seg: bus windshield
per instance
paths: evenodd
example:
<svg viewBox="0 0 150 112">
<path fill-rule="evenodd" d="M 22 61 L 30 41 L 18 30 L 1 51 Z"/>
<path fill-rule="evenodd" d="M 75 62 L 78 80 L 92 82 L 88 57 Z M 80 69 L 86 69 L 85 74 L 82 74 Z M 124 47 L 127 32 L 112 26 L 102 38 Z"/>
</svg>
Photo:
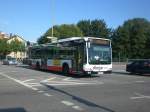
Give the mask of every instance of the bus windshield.
<svg viewBox="0 0 150 112">
<path fill-rule="evenodd" d="M 90 46 L 90 48 L 88 48 L 88 54 L 89 52 L 88 57 L 89 64 L 111 64 L 111 50 L 110 46 L 96 44 L 92 43 Z"/>
</svg>

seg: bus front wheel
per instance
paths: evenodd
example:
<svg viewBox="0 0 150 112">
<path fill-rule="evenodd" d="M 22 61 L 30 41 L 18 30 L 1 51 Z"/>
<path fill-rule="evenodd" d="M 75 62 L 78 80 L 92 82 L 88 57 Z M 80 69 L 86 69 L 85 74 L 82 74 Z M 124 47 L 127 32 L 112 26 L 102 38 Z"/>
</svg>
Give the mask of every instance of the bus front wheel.
<svg viewBox="0 0 150 112">
<path fill-rule="evenodd" d="M 40 69 L 40 65 L 38 61 L 36 64 L 36 69 L 40 70 L 38 69 Z"/>
<path fill-rule="evenodd" d="M 66 63 L 63 67 L 63 70 L 62 71 L 64 75 L 68 75 L 69 73 L 69 67 Z"/>
</svg>

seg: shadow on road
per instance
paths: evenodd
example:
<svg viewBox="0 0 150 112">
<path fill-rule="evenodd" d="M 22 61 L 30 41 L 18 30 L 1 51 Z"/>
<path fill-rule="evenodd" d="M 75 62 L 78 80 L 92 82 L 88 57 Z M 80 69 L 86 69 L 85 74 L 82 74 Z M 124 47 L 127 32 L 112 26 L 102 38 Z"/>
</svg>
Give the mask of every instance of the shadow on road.
<svg viewBox="0 0 150 112">
<path fill-rule="evenodd" d="M 64 75 L 64 74 L 60 72 L 56 72 L 47 70 L 44 70 L 34 69 L 29 66 L 15 66 L 17 67 L 21 67 L 27 69 L 38 71 L 44 72 L 47 73 L 52 73 L 56 75 L 69 77 L 78 78 L 92 78 L 101 77 L 96 75 L 91 75 L 77 74 L 72 74 Z"/>
<path fill-rule="evenodd" d="M 124 75 L 137 76 L 141 76 L 142 78 L 142 76 L 146 77 L 150 77 L 150 74 L 142 73 L 144 74 L 136 73 L 132 73 L 119 71 L 113 71 L 112 73 L 116 74 L 117 75 Z"/>
<path fill-rule="evenodd" d="M 20 108 L 16 107 L 18 108 L 8 108 L 0 109 L 0 112 L 27 112 L 24 108 Z"/>
<path fill-rule="evenodd" d="M 53 90 L 68 96 L 72 98 L 72 99 L 77 101 L 78 102 L 83 104 L 89 107 L 96 108 L 100 111 L 99 112 L 103 110 L 103 111 L 110 112 L 116 112 L 106 107 L 98 105 L 92 102 L 82 98 L 74 95 L 70 93 L 63 90 L 57 88 L 53 86 L 42 84 L 44 85 L 49 89 Z"/>
</svg>

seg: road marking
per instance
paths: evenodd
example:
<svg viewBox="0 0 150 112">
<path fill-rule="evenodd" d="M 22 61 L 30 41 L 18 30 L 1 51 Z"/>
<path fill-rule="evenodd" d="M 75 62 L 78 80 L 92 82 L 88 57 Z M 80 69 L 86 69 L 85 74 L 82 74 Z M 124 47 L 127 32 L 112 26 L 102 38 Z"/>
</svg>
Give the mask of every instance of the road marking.
<svg viewBox="0 0 150 112">
<path fill-rule="evenodd" d="M 60 102 L 68 106 L 73 106 L 74 104 L 74 103 L 67 101 L 63 100 L 65 101 L 62 101 Z"/>
<path fill-rule="evenodd" d="M 40 86 L 44 86 L 39 83 L 25 83 L 27 84 L 33 86 L 31 87 Z"/>
<path fill-rule="evenodd" d="M 95 81 L 89 81 L 75 80 L 69 77 L 70 78 L 65 78 L 61 80 L 53 80 L 57 78 L 58 77 L 53 77 L 45 80 L 40 81 L 41 83 L 42 84 L 56 86 L 72 85 L 90 85 L 94 84 L 92 85 L 97 84 L 105 84 L 103 82 Z"/>
<path fill-rule="evenodd" d="M 137 97 L 133 97 L 129 98 L 134 100 L 135 99 L 142 99 L 143 98 L 150 99 L 150 96 L 141 96 Z"/>
<path fill-rule="evenodd" d="M 44 93 L 44 91 L 38 91 L 38 93 Z"/>
<path fill-rule="evenodd" d="M 33 87 L 17 79 L 11 77 L 3 73 L 0 73 L 1 75 L 5 77 L 18 83 L 24 86 L 33 90 L 37 90 L 35 91 L 39 90 L 37 88 L 33 88 Z"/>
<path fill-rule="evenodd" d="M 33 88 L 30 88 L 36 91 L 40 89 L 35 88 L 31 87 Z"/>
<path fill-rule="evenodd" d="M 48 96 L 53 96 L 47 93 L 44 93 L 44 95 L 50 97 Z"/>
<path fill-rule="evenodd" d="M 77 106 L 73 106 L 72 108 L 78 110 L 78 111 L 82 111 L 83 109 L 81 107 Z"/>
<path fill-rule="evenodd" d="M 75 82 L 64 82 L 52 81 L 54 82 L 46 83 L 46 85 L 60 86 L 63 85 L 61 86 L 66 85 L 90 85 L 101 84 L 105 84 L 103 82 L 95 83 L 86 83 L 82 82 L 84 83 L 80 82 L 81 83 Z"/>
<path fill-rule="evenodd" d="M 18 72 L 16 71 L 10 71 L 13 72 Z"/>
<path fill-rule="evenodd" d="M 34 85 L 30 85 L 33 87 L 39 87 L 44 86 L 40 84 L 36 84 Z"/>
<path fill-rule="evenodd" d="M 141 99 L 145 98 L 146 99 L 150 99 L 150 96 L 146 96 L 139 93 L 135 93 L 136 96 L 135 97 L 131 97 L 129 98 L 133 100 L 137 99 Z"/>
<path fill-rule="evenodd" d="M 137 83 L 144 83 L 146 81 L 134 81 Z"/>
<path fill-rule="evenodd" d="M 71 79 L 69 76 L 68 78 L 62 79 L 65 81 L 67 81 Z"/>
<path fill-rule="evenodd" d="M 89 81 L 79 80 L 75 80 L 75 79 L 69 77 L 69 78 L 62 79 L 63 81 L 72 82 L 82 82 L 89 83 Z M 99 83 L 99 81 L 90 81 L 92 83 Z"/>
<path fill-rule="evenodd" d="M 31 89 L 32 89 L 32 86 L 28 85 L 17 79 L 11 77 L 3 73 L 0 73 L 1 75 L 5 77 L 18 83 L 22 85 Z"/>
<path fill-rule="evenodd" d="M 36 79 L 28 79 L 23 81 L 21 81 L 25 83 L 26 82 L 32 81 Z"/>
<path fill-rule="evenodd" d="M 72 102 L 63 100 L 63 101 L 60 102 L 66 105 L 66 106 L 70 106 L 74 109 L 80 111 L 84 110 L 79 106 L 78 106 L 73 103 Z"/>
<path fill-rule="evenodd" d="M 51 77 L 53 78 L 49 78 L 41 81 L 42 82 L 49 82 L 49 81 L 54 79 L 58 77 Z"/>
</svg>

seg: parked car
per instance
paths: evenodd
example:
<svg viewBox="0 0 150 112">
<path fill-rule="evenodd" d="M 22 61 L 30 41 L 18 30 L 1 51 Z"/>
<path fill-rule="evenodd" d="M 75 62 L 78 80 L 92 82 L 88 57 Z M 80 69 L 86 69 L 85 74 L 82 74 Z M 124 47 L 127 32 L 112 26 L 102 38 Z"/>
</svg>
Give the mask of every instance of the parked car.
<svg viewBox="0 0 150 112">
<path fill-rule="evenodd" d="M 150 59 L 146 59 L 148 60 L 135 60 L 131 62 L 126 65 L 126 71 L 132 73 L 140 73 L 138 74 L 150 73 Z"/>
<path fill-rule="evenodd" d="M 17 62 L 16 58 L 9 58 L 11 59 L 7 59 L 3 60 L 3 65 L 17 65 L 18 64 L 18 60 Z"/>
</svg>

